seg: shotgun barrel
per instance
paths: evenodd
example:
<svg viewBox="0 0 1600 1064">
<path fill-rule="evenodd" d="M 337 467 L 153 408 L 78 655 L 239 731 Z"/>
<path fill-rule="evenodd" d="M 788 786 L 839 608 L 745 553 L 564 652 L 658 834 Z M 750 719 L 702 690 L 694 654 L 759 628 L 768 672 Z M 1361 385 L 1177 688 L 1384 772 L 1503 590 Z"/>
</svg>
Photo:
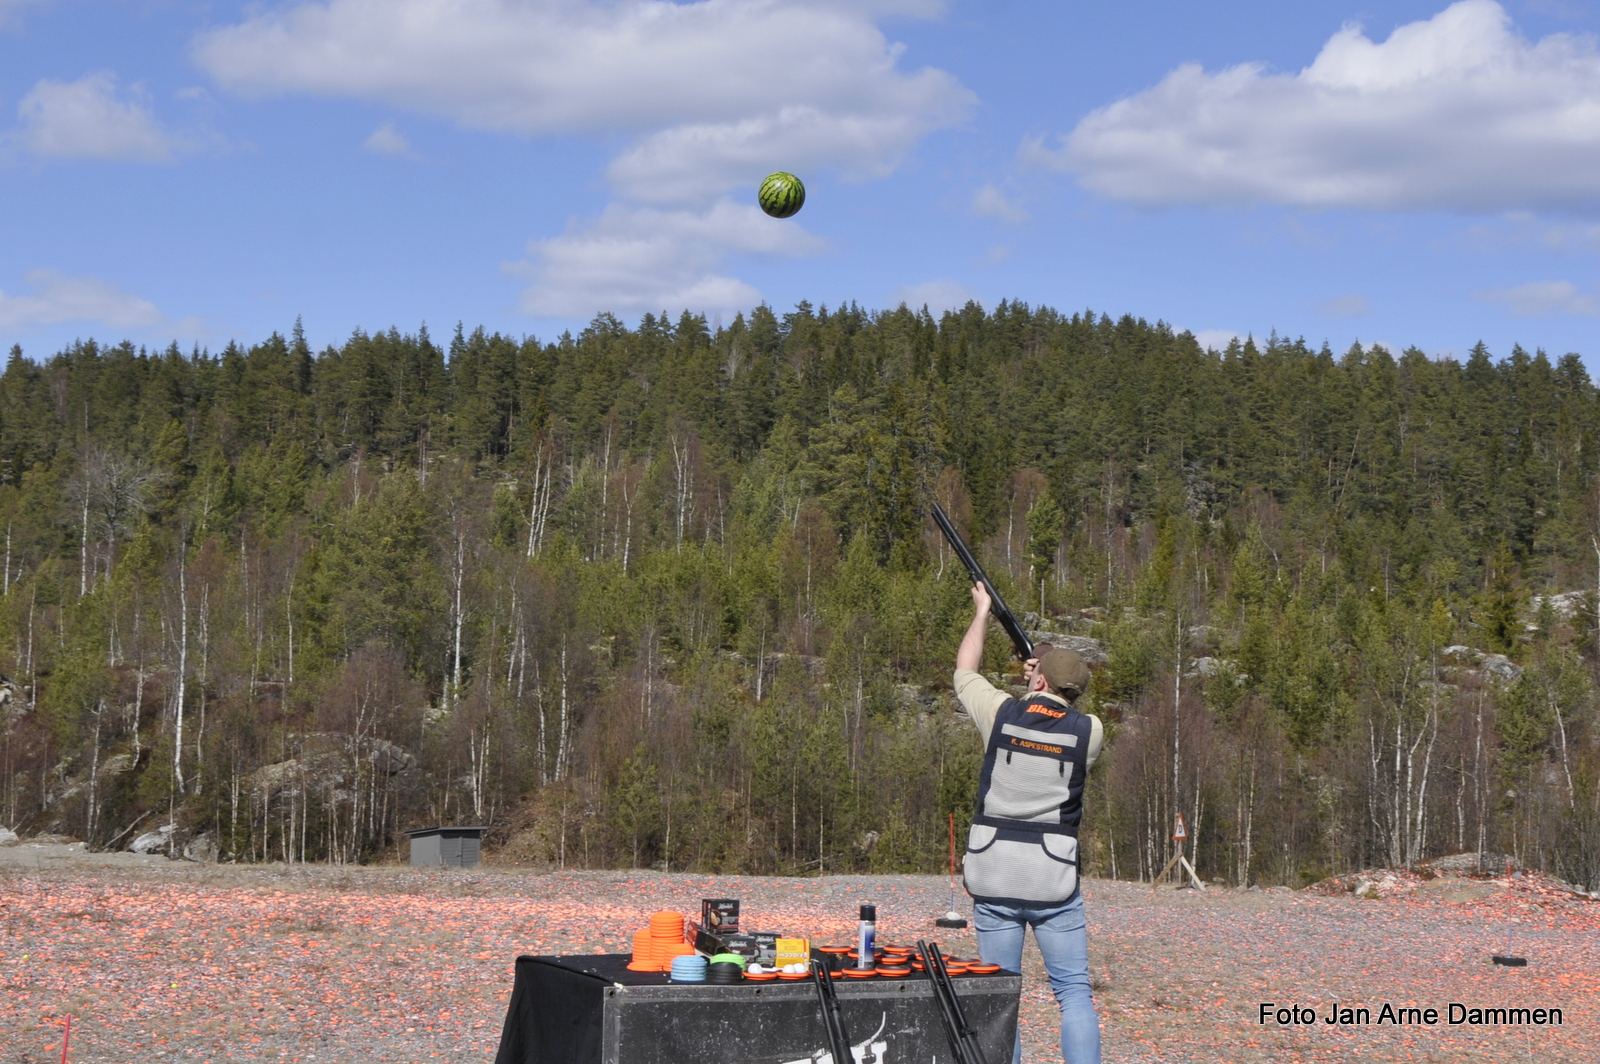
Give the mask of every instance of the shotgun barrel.
<svg viewBox="0 0 1600 1064">
<path fill-rule="evenodd" d="M 974 583 L 983 585 L 991 598 L 991 613 L 1009 637 L 1019 660 L 1026 661 L 1035 656 L 1033 642 L 1009 608 L 939 504 L 935 500 L 931 505 L 931 514 L 951 548 L 964 565 Z"/>
<path fill-rule="evenodd" d="M 847 1032 L 830 972 L 824 962 L 814 959 L 810 963 L 811 973 L 817 992 L 830 1055 L 834 1064 L 854 1064 Z"/>
<path fill-rule="evenodd" d="M 917 947 L 933 986 L 934 994 L 956 1064 L 985 1064 L 977 1033 L 967 1021 L 938 944 L 919 939 Z"/>
</svg>

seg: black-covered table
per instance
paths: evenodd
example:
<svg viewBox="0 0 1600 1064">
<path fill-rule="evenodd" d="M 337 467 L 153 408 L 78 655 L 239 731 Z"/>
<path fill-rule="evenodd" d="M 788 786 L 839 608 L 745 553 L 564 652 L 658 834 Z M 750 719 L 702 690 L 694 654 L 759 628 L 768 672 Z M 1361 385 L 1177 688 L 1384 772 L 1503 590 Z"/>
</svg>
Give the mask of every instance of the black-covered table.
<svg viewBox="0 0 1600 1064">
<path fill-rule="evenodd" d="M 826 1038 L 814 985 L 807 981 L 749 982 L 728 986 L 670 983 L 665 974 L 627 971 L 628 955 L 517 958 L 515 981 L 496 1064 L 812 1064 L 826 1056 Z M 953 1058 L 928 977 L 915 973 L 909 977 L 833 980 L 857 1064 L 951 1064 Z M 1013 1049 L 1021 976 L 1004 973 L 956 976 L 953 980 L 969 1023 L 978 1031 L 987 1062 L 1008 1064 Z"/>
</svg>

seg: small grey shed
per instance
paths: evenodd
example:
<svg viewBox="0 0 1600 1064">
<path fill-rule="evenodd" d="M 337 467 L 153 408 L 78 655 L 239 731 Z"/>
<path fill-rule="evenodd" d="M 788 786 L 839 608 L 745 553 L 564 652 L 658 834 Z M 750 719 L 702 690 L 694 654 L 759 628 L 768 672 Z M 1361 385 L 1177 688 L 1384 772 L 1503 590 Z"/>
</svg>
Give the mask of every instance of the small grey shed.
<svg viewBox="0 0 1600 1064">
<path fill-rule="evenodd" d="M 448 867 L 473 867 L 480 863 L 482 838 L 490 829 L 486 826 L 439 826 L 430 828 L 409 830 L 404 833 L 410 838 L 410 866 L 415 867 L 443 866 Z"/>
</svg>

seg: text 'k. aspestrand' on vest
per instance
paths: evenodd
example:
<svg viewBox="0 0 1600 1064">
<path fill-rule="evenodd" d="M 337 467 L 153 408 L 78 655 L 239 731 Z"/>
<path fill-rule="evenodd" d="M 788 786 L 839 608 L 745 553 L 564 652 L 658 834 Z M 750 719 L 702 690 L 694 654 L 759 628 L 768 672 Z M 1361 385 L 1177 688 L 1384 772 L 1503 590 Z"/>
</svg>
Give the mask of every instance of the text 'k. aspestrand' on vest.
<svg viewBox="0 0 1600 1064">
<path fill-rule="evenodd" d="M 1066 705 L 1036 696 L 1025 700 L 1008 699 L 998 710 L 983 764 L 976 809 L 963 866 L 966 888 L 977 900 L 1024 906 L 1056 905 L 1071 900 L 1078 890 L 1078 836 L 1092 718 Z"/>
</svg>

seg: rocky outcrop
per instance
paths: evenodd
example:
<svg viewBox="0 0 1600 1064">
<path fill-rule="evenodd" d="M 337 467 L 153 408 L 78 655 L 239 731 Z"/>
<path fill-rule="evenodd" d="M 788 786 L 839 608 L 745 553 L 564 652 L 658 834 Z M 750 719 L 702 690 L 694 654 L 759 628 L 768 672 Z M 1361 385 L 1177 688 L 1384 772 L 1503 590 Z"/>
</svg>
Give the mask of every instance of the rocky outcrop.
<svg viewBox="0 0 1600 1064">
<path fill-rule="evenodd" d="M 1482 671 L 1508 683 L 1515 682 L 1522 674 L 1522 667 L 1517 665 L 1504 655 L 1494 654 L 1484 655 L 1480 667 Z"/>
<path fill-rule="evenodd" d="M 182 855 L 185 860 L 208 863 L 215 862 L 218 858 L 219 853 L 216 838 L 209 832 L 205 832 L 184 844 L 182 848 Z"/>
<path fill-rule="evenodd" d="M 1204 656 L 1192 660 L 1193 668 L 1185 674 L 1185 678 L 1196 678 L 1231 677 L 1235 685 L 1243 685 L 1247 679 L 1233 660 L 1209 656 Z"/>
<path fill-rule="evenodd" d="M 173 840 L 178 830 L 177 825 L 169 823 L 154 830 L 138 835 L 128 846 L 129 851 L 138 854 L 167 854 L 171 849 Z"/>
<path fill-rule="evenodd" d="M 936 707 L 939 697 L 937 693 L 921 685 L 902 683 L 894 685 L 896 700 L 900 707 L 907 710 L 928 711 Z"/>
<path fill-rule="evenodd" d="M 126 773 L 133 770 L 137 767 L 137 759 L 130 753 L 123 752 L 102 759 L 99 768 L 101 779 Z"/>
<path fill-rule="evenodd" d="M 1549 603 L 1563 620 L 1569 620 L 1584 608 L 1585 591 L 1570 591 L 1547 596 Z M 1536 617 L 1546 600 L 1545 595 L 1533 595 L 1530 604 L 1530 613 Z"/>
<path fill-rule="evenodd" d="M 1522 864 L 1509 855 L 1490 852 L 1480 854 L 1474 851 L 1470 851 L 1435 858 L 1422 862 L 1417 866 L 1421 869 L 1430 869 L 1437 873 L 1461 874 L 1503 874 L 1508 871 L 1520 870 Z"/>
<path fill-rule="evenodd" d="M 1071 649 L 1079 654 L 1092 665 L 1101 665 L 1109 661 L 1105 645 L 1102 641 L 1088 637 L 1043 630 L 1031 632 L 1035 644 L 1048 643 L 1057 648 Z"/>
<path fill-rule="evenodd" d="M 416 756 L 404 748 L 381 739 L 371 738 L 360 740 L 353 745 L 347 737 L 331 733 L 314 733 L 303 736 L 298 743 L 299 756 L 263 766 L 247 777 L 247 787 L 258 792 L 270 792 L 281 789 L 297 792 L 301 784 L 318 789 L 342 783 L 353 774 L 352 760 L 361 762 L 381 776 L 394 776 L 416 766 Z"/>
<path fill-rule="evenodd" d="M 1486 653 L 1477 649 L 1458 644 L 1445 647 L 1439 653 L 1441 663 L 1451 670 L 1489 677 L 1503 683 L 1514 683 L 1521 676 L 1523 669 L 1504 655 Z"/>
</svg>

